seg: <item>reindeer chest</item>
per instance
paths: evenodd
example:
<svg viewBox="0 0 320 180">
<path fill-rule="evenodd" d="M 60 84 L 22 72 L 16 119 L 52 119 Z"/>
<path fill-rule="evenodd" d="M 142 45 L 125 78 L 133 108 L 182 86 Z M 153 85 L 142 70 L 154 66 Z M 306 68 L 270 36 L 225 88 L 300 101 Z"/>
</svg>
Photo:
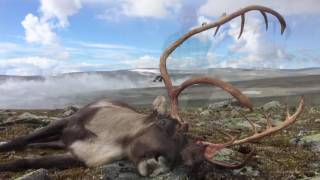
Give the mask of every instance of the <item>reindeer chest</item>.
<svg viewBox="0 0 320 180">
<path fill-rule="evenodd" d="M 147 116 L 128 109 L 113 107 L 105 107 L 98 110 L 95 114 L 84 126 L 84 128 L 94 135 L 87 138 L 77 140 L 70 145 L 69 148 L 73 153 L 76 156 L 84 162 L 85 162 L 87 166 L 96 166 L 124 158 L 126 155 L 126 151 L 124 147 L 121 143 L 121 139 L 126 137 L 130 137 L 137 133 L 140 129 L 145 127 L 144 120 Z"/>
</svg>

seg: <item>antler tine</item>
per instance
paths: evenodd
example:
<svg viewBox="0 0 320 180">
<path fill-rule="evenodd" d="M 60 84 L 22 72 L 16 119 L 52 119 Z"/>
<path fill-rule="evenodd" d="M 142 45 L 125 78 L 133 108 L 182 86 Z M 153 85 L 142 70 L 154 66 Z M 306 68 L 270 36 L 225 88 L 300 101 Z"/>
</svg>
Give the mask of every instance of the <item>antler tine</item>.
<svg viewBox="0 0 320 180">
<path fill-rule="evenodd" d="M 253 122 L 249 119 L 243 114 L 241 112 L 241 114 L 245 120 L 247 120 L 252 128 L 253 134 L 257 134 L 257 132 L 258 134 L 257 129 Z"/>
<path fill-rule="evenodd" d="M 268 21 L 267 14 L 263 11 L 262 10 L 260 11 L 262 15 L 264 18 L 265 23 L 266 27 L 266 32 L 268 29 Z"/>
<path fill-rule="evenodd" d="M 167 48 L 165 50 L 162 54 L 160 58 L 160 72 L 164 82 L 169 97 L 171 102 L 171 116 L 176 119 L 182 124 L 185 124 L 181 119 L 178 114 L 178 108 L 177 110 L 178 103 L 177 99 L 175 95 L 177 91 L 175 91 L 171 80 L 167 70 L 166 63 L 167 59 L 174 50 L 184 42 L 188 39 L 194 35 L 210 29 L 217 27 L 216 32 L 218 31 L 220 26 L 226 23 L 239 16 L 242 18 L 242 23 L 240 37 L 243 31 L 244 21 L 244 14 L 249 11 L 257 10 L 264 13 L 269 13 L 275 16 L 278 20 L 281 25 L 281 34 L 283 33 L 286 27 L 286 23 L 283 17 L 277 12 L 267 7 L 255 5 L 252 6 L 249 6 L 234 12 L 228 15 L 223 16 L 216 21 L 217 22 L 206 24 L 208 25 L 198 27 L 193 29 L 185 34 L 173 43 Z M 240 102 L 244 103 L 246 100 Z"/>
<path fill-rule="evenodd" d="M 237 145 L 253 141 L 270 135 L 285 128 L 294 123 L 302 112 L 304 108 L 304 98 L 302 97 L 301 96 L 300 101 L 298 107 L 295 113 L 292 116 L 287 110 L 287 115 L 285 121 L 284 121 L 279 125 L 273 127 L 267 128 L 266 129 L 266 130 L 248 137 L 239 140 L 235 140 L 232 145 Z"/>
<path fill-rule="evenodd" d="M 245 14 L 241 14 L 241 23 L 240 32 L 238 38 L 239 39 L 240 38 L 243 32 L 245 23 Z"/>
<path fill-rule="evenodd" d="M 273 128 L 273 124 L 271 120 L 270 121 L 270 116 L 264 113 L 263 114 L 263 115 L 265 118 L 267 122 L 267 129 L 271 128 L 272 126 Z"/>
<path fill-rule="evenodd" d="M 215 37 L 220 28 L 220 25 L 218 25 L 215 31 L 214 35 Z M 220 16 L 219 20 L 220 19 L 225 16 L 226 16 L 226 13 L 224 13 Z"/>
<path fill-rule="evenodd" d="M 215 37 L 220 28 L 220 26 L 217 26 L 216 30 L 215 31 L 214 35 Z"/>
<path fill-rule="evenodd" d="M 264 131 L 259 133 L 255 133 L 252 135 L 248 137 L 243 139 L 237 140 L 232 136 L 229 137 L 233 137 L 231 140 L 226 143 L 220 144 L 215 144 L 208 142 L 200 141 L 197 143 L 201 144 L 206 145 L 205 151 L 204 154 L 206 160 L 214 164 L 228 168 L 238 168 L 242 166 L 253 154 L 253 149 L 251 152 L 249 156 L 241 163 L 235 164 L 231 164 L 219 161 L 214 160 L 212 159 L 217 152 L 226 147 L 237 145 L 249 142 L 255 140 L 260 139 L 266 136 L 268 136 L 287 127 L 296 121 L 298 117 L 302 112 L 304 108 L 304 99 L 305 98 L 301 97 L 298 108 L 297 108 L 296 112 L 292 115 L 287 111 L 287 116 L 284 122 L 281 124 L 277 126 L 268 128 Z M 256 127 L 253 124 L 252 127 Z"/>
</svg>

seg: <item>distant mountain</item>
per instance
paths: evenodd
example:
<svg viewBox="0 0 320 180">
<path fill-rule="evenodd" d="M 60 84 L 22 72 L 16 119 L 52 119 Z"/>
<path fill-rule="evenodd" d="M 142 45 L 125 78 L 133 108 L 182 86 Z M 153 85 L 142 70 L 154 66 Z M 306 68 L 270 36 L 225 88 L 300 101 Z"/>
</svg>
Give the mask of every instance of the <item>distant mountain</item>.
<svg viewBox="0 0 320 180">
<path fill-rule="evenodd" d="M 153 82 L 154 78 L 159 74 L 159 69 L 133 69 L 129 70 L 106 71 L 92 72 L 83 72 L 67 73 L 54 76 L 0 76 L 0 108 L 60 108 L 66 105 L 77 104 L 83 105 L 97 99 L 108 98 L 122 99 L 130 102 L 134 104 L 142 104 L 149 103 L 156 95 L 165 94 L 163 82 Z M 255 97 L 260 97 L 282 95 L 281 96 L 299 94 L 305 91 L 309 93 L 320 89 L 317 82 L 320 82 L 320 69 L 315 68 L 294 70 L 285 70 L 263 69 L 257 70 L 247 69 L 218 68 L 214 69 L 175 70 L 168 70 L 174 84 L 179 84 L 188 79 L 195 76 L 208 76 L 215 77 L 230 82 L 240 88 L 245 94 Z M 208 99 L 208 97 L 223 98 L 227 97 L 225 93 L 219 93 L 219 95 L 211 96 L 212 88 L 204 88 L 199 95 L 198 91 L 192 94 L 193 100 L 202 99 Z"/>
</svg>

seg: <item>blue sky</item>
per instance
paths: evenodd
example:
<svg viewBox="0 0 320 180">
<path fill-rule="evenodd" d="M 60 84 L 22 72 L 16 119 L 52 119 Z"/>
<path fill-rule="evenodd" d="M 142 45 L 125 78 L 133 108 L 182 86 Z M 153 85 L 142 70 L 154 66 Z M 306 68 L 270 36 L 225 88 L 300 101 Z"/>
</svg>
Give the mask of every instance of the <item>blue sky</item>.
<svg viewBox="0 0 320 180">
<path fill-rule="evenodd" d="M 204 22 L 212 22 L 224 13 L 230 13 L 240 8 L 253 4 L 264 5 L 273 8 L 284 15 L 288 26 L 284 34 L 280 36 L 280 27 L 275 18 L 269 15 L 269 32 L 265 31 L 264 21 L 259 12 L 251 12 L 246 15 L 247 19 L 243 35 L 238 41 L 239 24 L 239 18 L 223 26 L 216 37 L 213 37 L 214 30 L 203 33 L 189 40 L 175 52 L 168 62 L 169 68 L 180 68 L 184 69 L 201 68 L 222 68 L 226 67 L 239 68 L 281 68 L 286 69 L 299 68 L 320 67 L 320 0 L 271 0 L 267 1 L 259 0 L 202 0 L 198 1 L 184 0 L 79 0 L 0 0 L 0 74 L 13 75 L 49 75 L 70 72 L 142 68 L 158 68 L 160 54 L 168 44 L 192 28 L 200 25 Z"/>
</svg>

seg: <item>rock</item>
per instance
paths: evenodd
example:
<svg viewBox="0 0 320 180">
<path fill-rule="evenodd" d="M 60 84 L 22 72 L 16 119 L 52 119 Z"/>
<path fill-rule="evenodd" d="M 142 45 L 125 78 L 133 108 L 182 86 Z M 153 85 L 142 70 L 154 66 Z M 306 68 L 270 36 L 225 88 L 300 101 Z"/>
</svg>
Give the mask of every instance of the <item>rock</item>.
<svg viewBox="0 0 320 180">
<path fill-rule="evenodd" d="M 320 123 L 320 119 L 315 119 L 315 121 L 313 122 Z"/>
<path fill-rule="evenodd" d="M 39 124 L 46 125 L 51 121 L 48 118 L 48 116 L 39 116 L 32 114 L 28 112 L 26 112 L 16 117 L 14 116 L 7 119 L 1 124 L 4 125 L 9 125 L 18 123 L 22 123 Z"/>
<path fill-rule="evenodd" d="M 48 174 L 48 170 L 44 169 L 39 169 L 35 171 L 33 171 L 31 172 L 22 176 L 23 177 L 16 178 L 16 180 L 46 180 L 50 179 L 49 175 Z"/>
<path fill-rule="evenodd" d="M 202 121 L 197 123 L 194 125 L 198 127 L 204 126 L 208 125 L 206 124 L 208 123 Z"/>
<path fill-rule="evenodd" d="M 312 151 L 316 152 L 320 152 L 320 134 L 313 134 L 315 135 L 311 135 L 300 137 L 295 138 L 290 140 L 290 143 L 301 146 L 310 148 Z"/>
<path fill-rule="evenodd" d="M 260 174 L 260 172 L 252 167 L 250 166 L 246 166 L 240 169 L 233 170 L 233 174 L 236 175 L 244 175 L 254 177 L 258 177 Z"/>
<path fill-rule="evenodd" d="M 273 125 L 276 126 L 277 126 L 283 123 L 282 121 L 275 116 L 273 117 L 270 118 L 270 119 Z M 265 126 L 266 126 L 267 122 L 267 119 L 263 118 L 258 118 L 257 123 L 262 125 Z"/>
<path fill-rule="evenodd" d="M 223 108 L 228 106 L 230 103 L 230 101 L 223 101 L 214 103 L 208 105 L 208 108 L 213 109 Z"/>
<path fill-rule="evenodd" d="M 80 108 L 77 106 L 68 106 L 64 108 L 64 112 L 65 111 L 71 110 L 75 112 L 79 110 Z"/>
<path fill-rule="evenodd" d="M 231 117 L 239 117 L 240 115 L 239 110 L 233 109 L 232 109 L 230 113 Z"/>
<path fill-rule="evenodd" d="M 73 114 L 79 110 L 79 107 L 75 106 L 66 106 L 68 107 L 64 108 L 64 112 L 63 116 L 65 117 L 69 116 Z"/>
<path fill-rule="evenodd" d="M 28 112 L 26 112 L 18 116 L 16 120 L 32 120 L 36 119 L 37 120 L 42 119 L 46 119 L 49 117 L 45 116 L 39 116 L 32 114 Z"/>
<path fill-rule="evenodd" d="M 210 110 L 205 110 L 201 112 L 200 115 L 203 116 L 209 116 L 210 114 Z"/>
<path fill-rule="evenodd" d="M 310 107 L 309 113 L 312 114 L 319 114 L 320 112 L 319 107 L 312 107 L 311 109 Z"/>
<path fill-rule="evenodd" d="M 279 101 L 272 101 L 270 102 L 269 102 L 263 105 L 262 107 L 263 109 L 268 111 L 269 110 L 274 110 L 280 108 L 281 105 Z"/>
<path fill-rule="evenodd" d="M 213 109 L 225 108 L 229 106 L 236 106 L 234 107 L 240 106 L 239 102 L 235 100 L 231 99 L 230 100 L 220 101 L 221 102 L 212 103 L 208 105 L 208 108 Z"/>
<path fill-rule="evenodd" d="M 250 128 L 250 129 L 252 128 L 249 122 L 242 118 L 230 118 L 222 120 L 222 125 L 223 125 L 228 128 L 233 129 L 239 129 Z M 260 127 L 261 129 L 261 126 L 255 123 L 253 123 L 256 127 L 258 131 L 259 129 Z"/>
<path fill-rule="evenodd" d="M 65 117 L 69 116 L 75 113 L 76 112 L 72 110 L 68 110 L 64 112 L 63 115 Z"/>
<path fill-rule="evenodd" d="M 135 166 L 131 163 L 127 161 L 120 161 L 100 167 L 103 173 L 103 178 L 101 179 L 108 180 L 183 180 L 188 179 L 188 175 L 189 169 L 185 167 L 178 167 L 173 170 L 173 171 L 163 174 L 161 174 L 155 177 L 143 177 L 139 175 L 137 171 Z"/>
<path fill-rule="evenodd" d="M 223 149 L 222 149 L 219 151 L 217 153 L 214 157 L 214 160 L 222 161 L 227 162 L 231 160 L 230 157 L 231 159 L 232 155 L 236 153 L 236 152 L 231 149 L 225 148 Z"/>
</svg>

